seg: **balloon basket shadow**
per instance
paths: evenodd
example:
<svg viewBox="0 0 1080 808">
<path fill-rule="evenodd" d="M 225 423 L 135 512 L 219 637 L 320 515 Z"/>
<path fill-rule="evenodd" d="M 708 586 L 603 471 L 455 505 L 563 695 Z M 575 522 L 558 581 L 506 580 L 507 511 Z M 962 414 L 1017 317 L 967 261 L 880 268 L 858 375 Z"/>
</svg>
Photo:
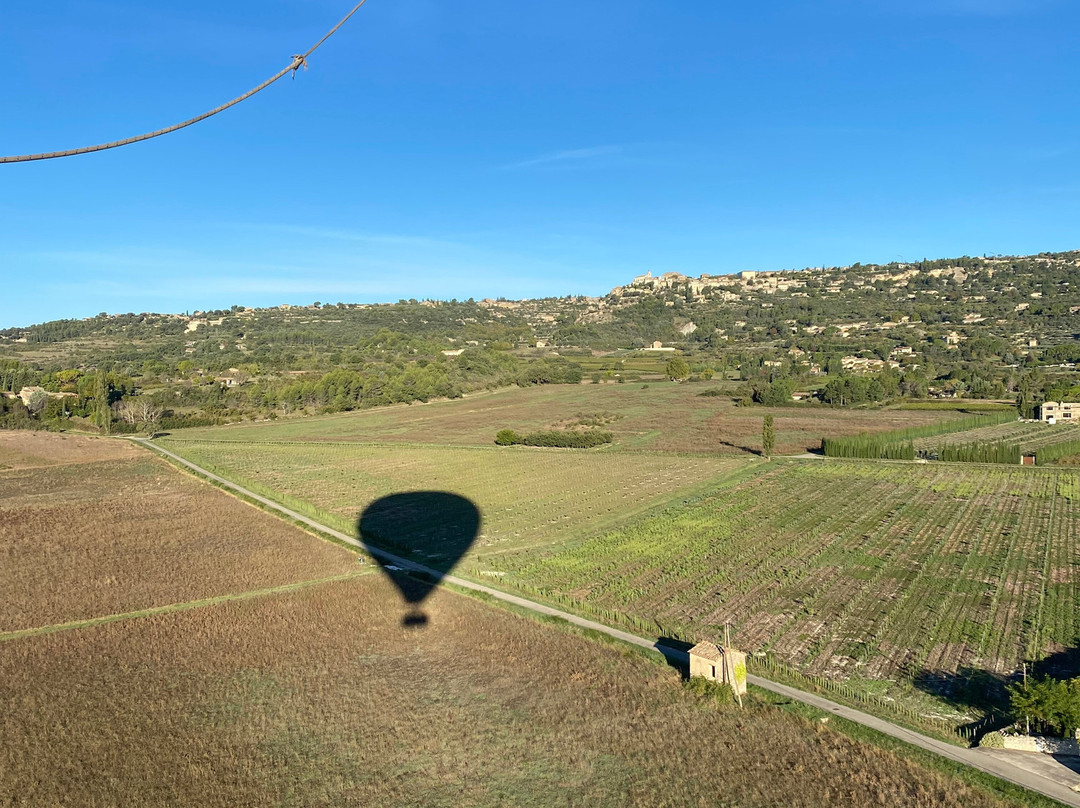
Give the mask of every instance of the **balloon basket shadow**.
<svg viewBox="0 0 1080 808">
<path fill-rule="evenodd" d="M 429 620 L 428 616 L 424 612 L 414 611 L 403 617 L 402 622 L 402 627 L 411 629 L 420 628 L 426 626 Z"/>
</svg>

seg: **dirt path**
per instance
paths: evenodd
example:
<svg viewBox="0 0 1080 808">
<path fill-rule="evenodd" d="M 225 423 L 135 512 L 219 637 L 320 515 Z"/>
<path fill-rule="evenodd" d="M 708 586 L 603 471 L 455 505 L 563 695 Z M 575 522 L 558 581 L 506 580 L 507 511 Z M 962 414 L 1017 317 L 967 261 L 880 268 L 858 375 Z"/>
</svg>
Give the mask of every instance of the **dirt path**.
<svg viewBox="0 0 1080 808">
<path fill-rule="evenodd" d="M 368 574 L 369 570 L 362 570 L 357 572 L 291 583 L 278 586 L 222 595 L 146 608 L 134 611 L 110 614 L 62 623 L 45 625 L 22 629 L 0 632 L 0 642 L 53 633 L 90 627 L 121 620 L 134 619 L 182 611 L 219 604 L 296 591 L 316 585 L 347 580 Z"/>
<path fill-rule="evenodd" d="M 1080 782 L 1080 776 L 1046 755 L 1034 766 L 1026 760 L 1030 753 L 969 749 L 955 746 L 920 734 L 877 717 L 795 688 L 750 675 L 747 680 L 753 685 L 859 724 L 959 763 L 967 765 L 1012 783 L 1042 794 L 1070 806 L 1080 807 L 1080 794 L 1071 790 L 1070 786 Z M 597 631 L 631 644 L 657 651 L 672 660 L 683 663 L 688 660 L 685 652 L 661 645 L 654 641 L 464 579 L 448 575 L 410 560 L 376 548 L 367 548 L 354 537 L 328 527 L 206 470 L 145 439 L 132 440 L 166 456 L 198 474 L 286 516 L 346 543 L 366 550 L 383 561 L 430 576 L 466 589 L 479 592 L 537 613 L 558 617 L 580 627 Z"/>
</svg>

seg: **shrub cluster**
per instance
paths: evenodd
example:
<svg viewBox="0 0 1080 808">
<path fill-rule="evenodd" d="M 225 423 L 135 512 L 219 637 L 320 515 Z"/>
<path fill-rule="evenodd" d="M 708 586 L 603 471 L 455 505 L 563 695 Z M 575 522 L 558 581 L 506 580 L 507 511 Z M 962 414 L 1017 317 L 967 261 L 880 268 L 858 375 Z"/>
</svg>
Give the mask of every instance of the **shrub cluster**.
<svg viewBox="0 0 1080 808">
<path fill-rule="evenodd" d="M 1009 687 L 1010 700 L 1013 713 L 1020 718 L 1027 718 L 1046 734 L 1068 738 L 1080 725 L 1080 678 L 1061 680 L 1045 677 L 1038 680 L 1034 679 Z"/>
<path fill-rule="evenodd" d="M 581 382 L 583 375 L 581 366 L 562 357 L 555 357 L 536 360 L 532 361 L 517 374 L 516 383 L 522 387 L 544 384 L 577 384 Z"/>
<path fill-rule="evenodd" d="M 734 692 L 730 686 L 721 682 L 709 680 L 700 676 L 694 676 L 683 682 L 686 690 L 700 697 L 722 705 L 731 705 L 735 703 Z"/>
<path fill-rule="evenodd" d="M 503 429 L 498 432 L 495 439 L 496 445 L 521 445 L 566 448 L 591 448 L 610 443 L 614 440 L 611 432 L 597 429 L 581 430 L 540 430 L 522 435 L 511 429 Z"/>
<path fill-rule="evenodd" d="M 524 444 L 524 436 L 511 429 L 502 429 L 496 434 L 495 443 L 502 446 L 511 445 L 520 445 Z"/>
</svg>

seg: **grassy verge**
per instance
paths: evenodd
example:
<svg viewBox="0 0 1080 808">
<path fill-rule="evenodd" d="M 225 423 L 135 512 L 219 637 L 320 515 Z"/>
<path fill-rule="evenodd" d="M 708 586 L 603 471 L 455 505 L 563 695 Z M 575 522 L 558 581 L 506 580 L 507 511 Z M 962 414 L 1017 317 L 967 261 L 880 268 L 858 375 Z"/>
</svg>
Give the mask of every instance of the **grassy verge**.
<svg viewBox="0 0 1080 808">
<path fill-rule="evenodd" d="M 752 656 L 748 658 L 748 671 L 765 679 L 794 687 L 803 691 L 820 695 L 845 706 L 851 707 L 944 742 L 963 747 L 969 746 L 968 742 L 959 736 L 955 725 L 943 720 L 929 718 L 922 716 L 914 710 L 895 704 L 875 695 L 823 677 L 810 676 L 790 667 L 771 660 L 767 662 Z"/>
</svg>

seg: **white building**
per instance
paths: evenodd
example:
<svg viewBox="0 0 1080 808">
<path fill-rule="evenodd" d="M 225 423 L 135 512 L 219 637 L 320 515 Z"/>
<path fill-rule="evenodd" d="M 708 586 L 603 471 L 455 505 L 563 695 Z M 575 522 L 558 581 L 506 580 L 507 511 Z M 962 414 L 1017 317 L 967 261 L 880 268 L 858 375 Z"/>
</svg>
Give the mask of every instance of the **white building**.
<svg viewBox="0 0 1080 808">
<path fill-rule="evenodd" d="M 1080 403 L 1070 402 L 1055 402 L 1049 401 L 1041 404 L 1039 408 L 1039 419 L 1047 423 L 1054 424 L 1060 421 L 1080 423 Z"/>
</svg>

